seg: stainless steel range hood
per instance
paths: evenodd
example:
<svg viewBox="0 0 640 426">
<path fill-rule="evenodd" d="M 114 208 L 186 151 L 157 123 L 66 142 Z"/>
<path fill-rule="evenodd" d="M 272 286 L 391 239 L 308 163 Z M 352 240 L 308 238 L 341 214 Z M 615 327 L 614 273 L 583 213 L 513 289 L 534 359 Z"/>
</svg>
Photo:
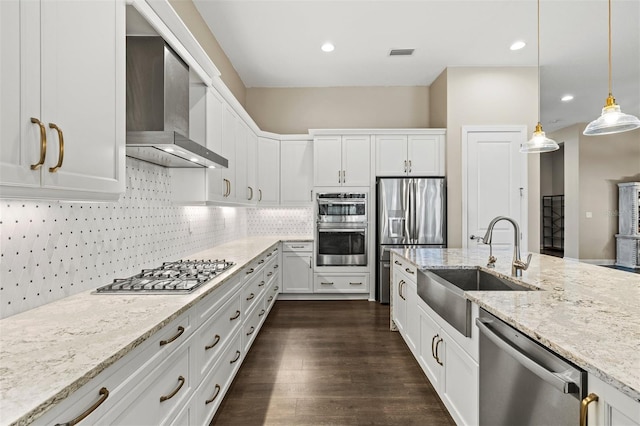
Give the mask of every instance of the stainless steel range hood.
<svg viewBox="0 0 640 426">
<path fill-rule="evenodd" d="M 127 38 L 127 85 L 126 123 L 127 127 L 126 148 L 127 156 L 162 166 L 184 168 L 217 167 L 228 168 L 228 160 L 198 143 L 189 139 L 189 68 L 166 43 L 161 37 L 131 36 Z"/>
</svg>

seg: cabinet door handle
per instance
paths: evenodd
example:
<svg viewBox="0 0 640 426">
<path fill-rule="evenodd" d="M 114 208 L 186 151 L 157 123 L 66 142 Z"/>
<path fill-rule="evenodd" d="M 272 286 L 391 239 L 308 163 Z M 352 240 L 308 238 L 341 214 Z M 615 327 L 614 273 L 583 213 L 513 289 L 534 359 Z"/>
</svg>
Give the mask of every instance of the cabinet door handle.
<svg viewBox="0 0 640 426">
<path fill-rule="evenodd" d="M 406 174 L 407 170 L 407 160 L 404 160 L 404 171 Z"/>
<path fill-rule="evenodd" d="M 230 181 L 227 179 L 223 179 L 223 180 L 225 184 L 225 192 L 223 195 L 224 197 L 228 197 L 230 194 Z"/>
<path fill-rule="evenodd" d="M 438 348 L 440 343 L 443 342 L 443 338 L 440 337 L 436 343 L 435 348 L 435 353 L 436 357 L 435 357 L 438 364 L 442 366 L 443 364 L 440 359 L 438 353 Z"/>
<path fill-rule="evenodd" d="M 230 321 L 232 321 L 238 319 L 240 316 L 240 311 L 238 310 L 236 310 L 236 312 L 234 316 L 230 317 Z"/>
<path fill-rule="evenodd" d="M 163 402 L 170 399 L 176 395 L 180 390 L 184 384 L 185 383 L 185 379 L 183 376 L 179 376 L 178 379 L 179 384 L 177 388 L 168 395 L 164 396 L 164 395 L 160 397 L 160 402 Z"/>
<path fill-rule="evenodd" d="M 406 300 L 403 294 L 402 290 L 405 283 L 404 279 L 399 282 L 398 288 L 399 296 L 404 300 Z"/>
<path fill-rule="evenodd" d="M 236 355 L 234 359 L 230 361 L 230 364 L 233 364 L 239 360 L 241 354 L 239 350 L 238 352 L 236 349 Z"/>
<path fill-rule="evenodd" d="M 312 269 L 312 257 L 309 257 L 309 269 Z"/>
<path fill-rule="evenodd" d="M 410 159 L 408 162 L 408 172 L 410 173 L 412 170 L 412 164 Z"/>
<path fill-rule="evenodd" d="M 435 344 L 435 340 L 440 336 L 437 334 L 433 336 L 431 346 L 432 352 L 432 356 L 435 360 L 436 358 L 434 344 Z"/>
<path fill-rule="evenodd" d="M 263 308 L 260 313 L 259 312 L 258 316 L 261 317 L 265 314 L 265 310 Z"/>
<path fill-rule="evenodd" d="M 313 190 L 310 190 L 310 201 L 313 201 Z"/>
<path fill-rule="evenodd" d="M 70 421 L 69 422 L 56 424 L 56 426 L 74 426 L 91 414 L 94 411 L 103 403 L 105 402 L 109 395 L 109 391 L 106 387 L 102 387 L 99 391 L 100 398 L 91 406 L 86 410 L 78 416 Z"/>
<path fill-rule="evenodd" d="M 205 401 L 205 404 L 208 404 L 214 401 L 217 397 L 218 396 L 221 389 L 220 385 L 216 384 L 215 387 L 215 391 L 213 396 L 209 399 Z"/>
<path fill-rule="evenodd" d="M 416 273 L 412 270 L 408 268 L 406 268 L 405 271 L 411 274 L 415 274 Z"/>
<path fill-rule="evenodd" d="M 159 343 L 160 346 L 163 346 L 170 343 L 174 341 L 183 334 L 185 330 L 184 327 L 180 326 L 179 325 L 177 334 L 166 340 L 161 340 Z"/>
<path fill-rule="evenodd" d="M 207 350 L 211 349 L 216 346 L 219 342 L 221 338 L 220 337 L 220 336 L 216 334 L 214 338 L 214 342 L 210 345 L 205 346 L 205 350 Z"/>
<path fill-rule="evenodd" d="M 255 329 L 252 325 L 250 328 L 250 331 L 245 334 L 248 336 L 250 336 L 255 330 Z"/>
<path fill-rule="evenodd" d="M 46 129 L 43 123 L 37 118 L 31 117 L 31 123 L 37 124 L 40 129 L 40 158 L 37 163 L 30 166 L 31 170 L 37 170 L 43 165 L 45 161 L 47 144 L 46 137 Z"/>
<path fill-rule="evenodd" d="M 255 296 L 255 294 L 254 293 L 250 293 L 250 294 L 246 299 L 247 301 L 252 300 Z"/>
<path fill-rule="evenodd" d="M 345 183 L 346 183 L 346 172 L 344 169 L 342 172 L 342 182 Z"/>
<path fill-rule="evenodd" d="M 598 401 L 599 399 L 598 395 L 594 394 L 595 393 L 591 393 L 581 401 L 580 414 L 580 426 L 586 426 L 587 422 L 587 418 L 588 406 L 591 402 Z"/>
<path fill-rule="evenodd" d="M 59 156 L 57 164 L 53 167 L 49 167 L 49 172 L 54 173 L 62 167 L 64 155 L 64 139 L 62 130 L 54 123 L 49 123 L 49 127 L 56 130 L 58 135 L 59 143 Z"/>
<path fill-rule="evenodd" d="M 259 196 L 258 201 L 261 202 L 262 200 L 262 190 L 260 189 L 257 191 L 259 192 Z"/>
<path fill-rule="evenodd" d="M 250 196 L 249 194 L 248 200 L 252 200 L 253 198 L 253 191 L 252 187 L 248 187 L 248 188 L 250 192 Z"/>
</svg>

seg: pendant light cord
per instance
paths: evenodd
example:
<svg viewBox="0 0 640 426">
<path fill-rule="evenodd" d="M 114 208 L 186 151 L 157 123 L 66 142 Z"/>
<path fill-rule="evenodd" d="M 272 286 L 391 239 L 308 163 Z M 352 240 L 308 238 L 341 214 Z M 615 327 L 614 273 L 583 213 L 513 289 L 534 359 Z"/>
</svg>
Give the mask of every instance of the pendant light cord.
<svg viewBox="0 0 640 426">
<path fill-rule="evenodd" d="M 538 0 L 537 5 L 537 68 L 538 90 L 538 124 L 541 120 L 541 92 L 540 88 L 541 84 L 540 73 L 540 0 Z"/>
<path fill-rule="evenodd" d="M 611 24 L 612 20 L 611 15 L 611 0 L 609 0 L 608 3 L 609 20 L 608 21 L 608 44 L 609 58 L 608 56 L 609 62 L 609 68 L 608 70 L 609 74 L 609 78 L 608 82 L 609 86 L 609 96 L 612 96 L 612 37 Z"/>
</svg>

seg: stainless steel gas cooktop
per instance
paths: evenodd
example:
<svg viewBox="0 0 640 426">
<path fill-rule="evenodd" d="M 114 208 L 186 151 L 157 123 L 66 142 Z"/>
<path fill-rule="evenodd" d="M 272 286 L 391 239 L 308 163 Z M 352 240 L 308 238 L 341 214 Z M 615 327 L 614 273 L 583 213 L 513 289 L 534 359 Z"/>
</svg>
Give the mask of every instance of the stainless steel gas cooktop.
<svg viewBox="0 0 640 426">
<path fill-rule="evenodd" d="M 116 279 L 110 284 L 97 288 L 96 292 L 100 294 L 113 293 L 129 293 L 146 294 L 189 293 L 234 265 L 231 261 L 217 260 L 183 260 L 172 262 L 165 262 L 162 266 L 152 269 L 143 269 L 141 273 L 125 279 Z"/>
</svg>

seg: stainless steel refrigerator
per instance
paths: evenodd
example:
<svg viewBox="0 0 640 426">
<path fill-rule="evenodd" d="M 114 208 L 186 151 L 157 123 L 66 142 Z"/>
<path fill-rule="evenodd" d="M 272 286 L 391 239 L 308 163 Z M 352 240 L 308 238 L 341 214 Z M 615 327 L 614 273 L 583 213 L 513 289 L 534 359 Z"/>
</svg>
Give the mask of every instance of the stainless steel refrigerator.
<svg viewBox="0 0 640 426">
<path fill-rule="evenodd" d="M 390 269 L 390 255 L 389 248 L 404 247 L 430 247 L 439 248 L 446 247 L 446 211 L 445 182 L 444 178 L 377 178 L 377 254 L 378 268 L 376 276 L 377 298 L 381 303 L 389 303 Z"/>
</svg>

